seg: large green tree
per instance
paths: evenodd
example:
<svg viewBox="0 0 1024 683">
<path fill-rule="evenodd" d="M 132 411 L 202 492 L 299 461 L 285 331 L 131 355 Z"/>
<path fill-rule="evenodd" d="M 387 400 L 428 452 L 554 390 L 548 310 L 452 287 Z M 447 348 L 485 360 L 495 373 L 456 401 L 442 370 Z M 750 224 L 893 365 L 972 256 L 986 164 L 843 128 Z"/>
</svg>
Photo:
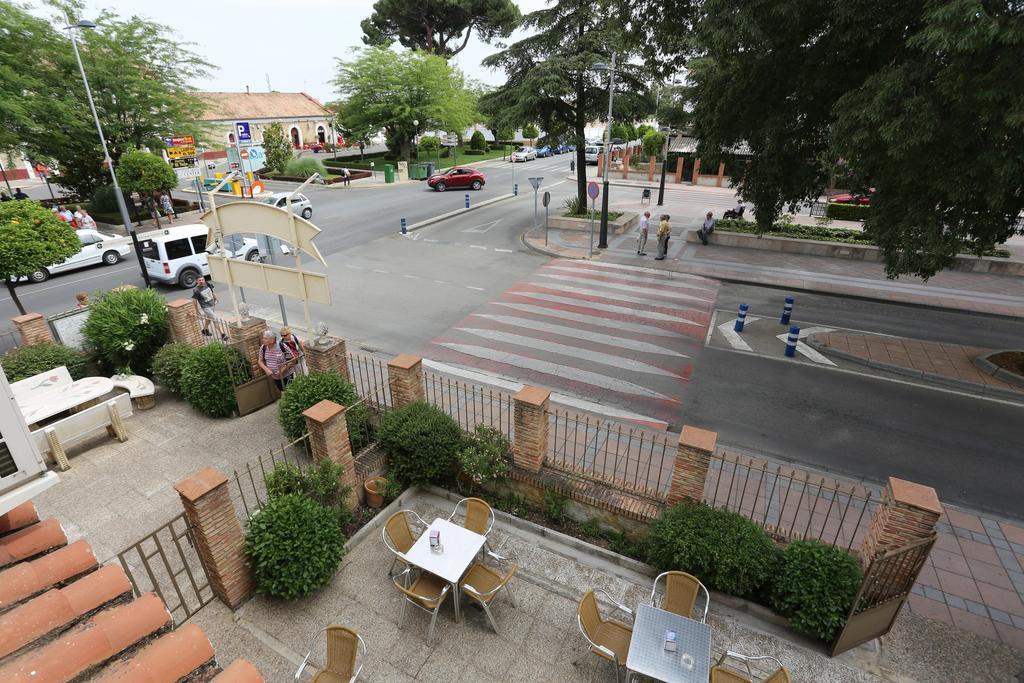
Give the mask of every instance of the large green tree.
<svg viewBox="0 0 1024 683">
<path fill-rule="evenodd" d="M 176 174 L 169 164 L 159 157 L 151 153 L 140 150 L 131 150 L 124 154 L 116 168 L 117 179 L 122 189 L 127 192 L 135 192 L 141 195 L 150 194 L 156 191 L 166 191 L 176 187 L 178 180 Z"/>
<path fill-rule="evenodd" d="M 444 59 L 435 55 L 421 52 L 396 53 L 383 46 L 359 49 L 352 60 L 339 60 L 338 74 L 333 82 L 342 98 L 339 104 L 339 121 L 359 139 L 371 136 L 384 129 L 389 147 L 403 159 L 408 159 L 413 136 L 420 130 L 463 130 L 477 119 L 475 97 L 466 87 L 463 74 Z"/>
<path fill-rule="evenodd" d="M 517 125 L 523 121 L 538 121 L 549 135 L 569 135 L 577 147 L 578 198 L 582 206 L 586 204 L 585 128 L 590 121 L 607 116 L 608 80 L 591 69 L 595 63 L 610 63 L 612 51 L 617 51 L 618 72 L 616 78 L 615 115 L 631 121 L 650 108 L 647 85 L 648 77 L 643 66 L 631 63 L 632 48 L 609 1 L 562 0 L 552 6 L 526 15 L 522 24 L 532 35 L 485 59 L 484 66 L 505 70 L 507 82 L 479 99 L 481 111 L 499 125 Z"/>
<path fill-rule="evenodd" d="M 520 24 L 521 16 L 518 7 L 510 0 L 376 0 L 371 16 L 361 22 L 364 43 L 373 46 L 389 46 L 397 41 L 404 47 L 431 53 L 447 58 L 462 52 L 474 32 L 484 42 L 506 37 Z"/>
<path fill-rule="evenodd" d="M 283 173 L 287 164 L 293 155 L 293 147 L 291 142 L 285 134 L 280 123 L 275 122 L 266 128 L 263 135 L 263 146 L 267 160 L 267 167 L 272 170 Z"/>
<path fill-rule="evenodd" d="M 27 313 L 16 293 L 15 284 L 18 279 L 27 276 L 37 270 L 63 261 L 79 252 L 82 246 L 74 230 L 37 202 L 30 200 L 0 202 L 0 276 L 4 281 L 13 301 L 21 314 Z"/>
</svg>

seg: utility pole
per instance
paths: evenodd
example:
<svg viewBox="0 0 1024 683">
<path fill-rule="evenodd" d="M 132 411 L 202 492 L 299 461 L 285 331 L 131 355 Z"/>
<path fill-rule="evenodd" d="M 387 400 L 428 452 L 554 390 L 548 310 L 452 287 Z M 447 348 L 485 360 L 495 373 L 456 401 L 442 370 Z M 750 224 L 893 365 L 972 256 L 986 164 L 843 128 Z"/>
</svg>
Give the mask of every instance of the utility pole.
<svg viewBox="0 0 1024 683">
<path fill-rule="evenodd" d="M 612 51 L 610 67 L 602 64 L 595 65 L 593 69 L 597 71 L 609 71 L 609 97 L 607 123 L 605 135 L 602 206 L 598 248 L 603 249 L 608 248 L 608 206 L 609 184 L 608 176 L 611 159 L 611 131 L 613 120 L 612 112 L 615 78 L 616 53 Z"/>
</svg>

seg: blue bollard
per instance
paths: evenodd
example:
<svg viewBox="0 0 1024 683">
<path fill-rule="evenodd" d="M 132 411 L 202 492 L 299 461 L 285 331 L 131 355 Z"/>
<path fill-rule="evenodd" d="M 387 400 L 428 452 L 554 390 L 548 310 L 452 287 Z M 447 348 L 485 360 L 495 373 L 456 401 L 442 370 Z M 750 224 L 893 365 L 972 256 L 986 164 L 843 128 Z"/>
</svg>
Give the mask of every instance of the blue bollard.
<svg viewBox="0 0 1024 683">
<path fill-rule="evenodd" d="M 800 326 L 793 325 L 790 328 L 787 340 L 785 352 L 785 357 L 794 357 L 799 339 L 800 330 Z"/>
<path fill-rule="evenodd" d="M 401 219 L 400 217 L 401 234 L 407 234 L 407 219 L 403 217 Z"/>
<path fill-rule="evenodd" d="M 783 312 L 780 320 L 780 324 L 789 324 L 793 306 L 795 301 L 793 297 L 786 297 Z"/>
<path fill-rule="evenodd" d="M 518 195 L 518 184 L 516 183 L 513 188 L 513 195 L 516 196 Z"/>
<path fill-rule="evenodd" d="M 739 309 L 737 317 L 735 321 L 734 328 L 734 332 L 743 332 L 745 321 L 748 310 L 748 304 L 739 304 Z"/>
<path fill-rule="evenodd" d="M 470 208 L 470 194 L 466 192 L 465 197 L 465 208 Z"/>
</svg>

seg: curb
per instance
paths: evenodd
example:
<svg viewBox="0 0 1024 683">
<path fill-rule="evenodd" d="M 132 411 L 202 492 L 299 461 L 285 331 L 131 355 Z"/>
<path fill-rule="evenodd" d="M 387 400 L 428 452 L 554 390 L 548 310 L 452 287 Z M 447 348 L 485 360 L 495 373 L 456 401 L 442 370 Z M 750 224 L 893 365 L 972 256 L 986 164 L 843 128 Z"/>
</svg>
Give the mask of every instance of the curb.
<svg viewBox="0 0 1024 683">
<path fill-rule="evenodd" d="M 412 232 L 428 226 L 435 223 L 494 204 L 507 199 L 513 198 L 517 196 L 510 193 L 505 195 L 501 195 L 470 206 L 469 208 L 462 208 L 432 217 L 411 225 L 407 225 L 407 232 Z"/>
<path fill-rule="evenodd" d="M 549 256 L 555 258 L 563 258 L 577 260 L 592 260 L 582 256 L 572 256 L 558 253 L 530 243 L 527 237 L 527 235 L 531 229 L 529 229 L 520 235 L 520 240 L 524 247 L 539 254 Z"/>
<path fill-rule="evenodd" d="M 809 346 L 820 352 L 826 353 L 851 362 L 915 379 L 926 381 L 978 395 L 1024 402 L 1024 393 L 1014 390 L 980 384 L 903 366 L 867 359 L 851 353 L 833 348 L 816 340 L 814 334 L 802 340 Z"/>
<path fill-rule="evenodd" d="M 986 373 L 1013 385 L 1020 386 L 1024 389 L 1024 377 L 1007 371 L 988 360 L 990 356 L 1002 353 L 1011 352 L 1020 352 L 1016 349 L 997 349 L 982 355 L 977 356 L 972 359 L 973 364 L 981 370 Z"/>
</svg>

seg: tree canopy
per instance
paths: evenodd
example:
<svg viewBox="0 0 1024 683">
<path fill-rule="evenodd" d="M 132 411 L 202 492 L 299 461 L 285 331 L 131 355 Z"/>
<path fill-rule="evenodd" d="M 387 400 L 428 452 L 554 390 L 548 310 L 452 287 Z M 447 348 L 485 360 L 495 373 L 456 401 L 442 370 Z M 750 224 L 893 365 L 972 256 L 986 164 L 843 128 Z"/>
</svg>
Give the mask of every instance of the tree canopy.
<svg viewBox="0 0 1024 683">
<path fill-rule="evenodd" d="M 466 88 L 463 74 L 441 57 L 423 52 L 405 52 L 397 54 L 385 47 L 371 47 L 358 50 L 352 60 L 338 60 L 338 76 L 332 81 L 342 98 L 339 104 L 339 117 L 345 129 L 353 131 L 357 138 L 371 136 L 384 129 L 390 149 L 396 150 L 401 158 L 408 160 L 411 140 L 418 130 L 463 130 L 475 121 L 476 115 L 476 102 L 472 93 Z"/>
<path fill-rule="evenodd" d="M 37 270 L 63 261 L 79 252 L 82 246 L 74 230 L 60 219 L 50 210 L 31 200 L 0 201 L 0 276 L 5 282 L 13 301 L 22 315 L 26 312 L 15 292 L 14 281 L 26 276 Z"/>
<path fill-rule="evenodd" d="M 288 162 L 292 158 L 293 152 L 292 143 L 286 135 L 280 123 L 276 122 L 270 125 L 264 130 L 263 139 L 263 146 L 267 161 L 267 167 L 282 174 Z"/>
<path fill-rule="evenodd" d="M 149 194 L 158 190 L 165 191 L 173 188 L 178 184 L 178 179 L 174 171 L 164 159 L 148 152 L 140 150 L 131 150 L 124 154 L 116 168 L 118 181 L 123 190 L 127 192 L 136 192 L 140 194 Z"/>
<path fill-rule="evenodd" d="M 465 48 L 473 31 L 485 42 L 508 36 L 520 23 L 521 15 L 515 3 L 510 0 L 376 0 L 371 16 L 361 22 L 364 44 L 387 47 L 397 41 L 404 47 L 431 53 L 447 58 L 457 54 Z"/>
</svg>

